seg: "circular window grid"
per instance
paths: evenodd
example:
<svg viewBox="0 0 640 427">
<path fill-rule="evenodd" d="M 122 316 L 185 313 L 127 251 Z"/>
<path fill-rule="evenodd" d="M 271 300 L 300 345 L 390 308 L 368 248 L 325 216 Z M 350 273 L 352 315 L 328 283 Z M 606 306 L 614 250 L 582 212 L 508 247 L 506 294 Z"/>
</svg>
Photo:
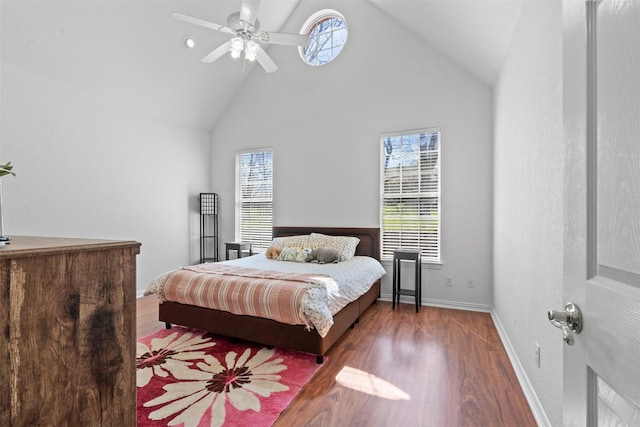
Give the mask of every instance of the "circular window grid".
<svg viewBox="0 0 640 427">
<path fill-rule="evenodd" d="M 327 64 L 336 58 L 342 50 L 347 40 L 348 33 L 346 21 L 340 13 L 334 10 L 325 9 L 317 12 L 308 18 L 301 30 L 301 33 L 310 35 L 311 41 L 309 45 L 305 47 L 299 47 L 299 53 L 304 62 L 313 66 L 319 66 Z"/>
</svg>

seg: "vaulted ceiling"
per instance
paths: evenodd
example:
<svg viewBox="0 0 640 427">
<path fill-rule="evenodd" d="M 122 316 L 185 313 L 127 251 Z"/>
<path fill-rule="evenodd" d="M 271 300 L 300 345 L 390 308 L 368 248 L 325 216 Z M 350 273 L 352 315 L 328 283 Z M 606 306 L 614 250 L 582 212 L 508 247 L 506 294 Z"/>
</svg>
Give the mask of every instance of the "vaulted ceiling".
<svg viewBox="0 0 640 427">
<path fill-rule="evenodd" d="M 242 73 L 238 63 L 230 60 L 220 60 L 213 64 L 202 64 L 199 59 L 228 39 L 228 35 L 174 20 L 169 16 L 173 10 L 223 24 L 228 16 L 239 9 L 240 0 L 180 0 L 166 1 L 144 0 L 120 1 L 44 1 L 0 0 L 1 35 L 0 56 L 3 62 L 115 103 L 114 98 L 131 110 L 172 121 L 181 126 L 211 130 L 217 123 L 256 65 L 250 65 Z M 423 41 L 432 45 L 466 69 L 489 87 L 495 85 L 523 0 L 356 0 L 370 2 Z M 280 31 L 300 0 L 262 0 L 258 13 L 262 30 Z M 196 48 L 185 49 L 182 42 L 187 34 L 196 40 Z M 318 10 L 327 7 L 323 0 L 302 0 L 317 3 Z M 269 49 L 295 49 L 287 46 L 273 46 Z M 0 85 L 5 85 L 0 74 Z M 257 67 L 255 72 L 265 72 Z"/>
</svg>

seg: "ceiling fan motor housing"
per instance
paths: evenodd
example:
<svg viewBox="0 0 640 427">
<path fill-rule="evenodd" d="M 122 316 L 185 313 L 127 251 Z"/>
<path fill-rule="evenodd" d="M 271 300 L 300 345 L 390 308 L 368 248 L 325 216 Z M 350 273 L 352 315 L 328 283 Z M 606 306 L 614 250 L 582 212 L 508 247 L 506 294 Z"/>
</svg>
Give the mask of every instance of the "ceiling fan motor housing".
<svg viewBox="0 0 640 427">
<path fill-rule="evenodd" d="M 228 16 L 227 21 L 228 27 L 240 34 L 248 34 L 250 35 L 258 30 L 260 26 L 260 21 L 256 18 L 253 24 L 251 22 L 240 20 L 240 12 L 236 12 Z"/>
</svg>

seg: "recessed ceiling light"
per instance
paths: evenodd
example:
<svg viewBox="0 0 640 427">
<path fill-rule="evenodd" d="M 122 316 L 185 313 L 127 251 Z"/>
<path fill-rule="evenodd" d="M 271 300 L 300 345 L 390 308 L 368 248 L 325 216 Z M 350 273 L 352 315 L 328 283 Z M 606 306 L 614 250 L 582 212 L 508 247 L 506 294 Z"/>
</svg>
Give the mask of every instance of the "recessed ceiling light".
<svg viewBox="0 0 640 427">
<path fill-rule="evenodd" d="M 188 36 L 184 38 L 183 43 L 185 47 L 190 49 L 194 47 L 195 47 L 195 41 L 192 37 Z"/>
</svg>

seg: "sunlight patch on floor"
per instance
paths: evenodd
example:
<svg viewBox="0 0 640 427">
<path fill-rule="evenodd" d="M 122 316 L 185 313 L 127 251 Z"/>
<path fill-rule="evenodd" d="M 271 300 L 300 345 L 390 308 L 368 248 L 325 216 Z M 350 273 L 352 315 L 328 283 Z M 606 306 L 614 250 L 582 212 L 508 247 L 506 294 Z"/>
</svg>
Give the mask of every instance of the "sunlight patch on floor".
<svg viewBox="0 0 640 427">
<path fill-rule="evenodd" d="M 343 386 L 363 393 L 382 398 L 392 400 L 411 400 L 410 395 L 394 385 L 374 375 L 351 367 L 345 366 L 336 377 L 336 381 Z"/>
</svg>

